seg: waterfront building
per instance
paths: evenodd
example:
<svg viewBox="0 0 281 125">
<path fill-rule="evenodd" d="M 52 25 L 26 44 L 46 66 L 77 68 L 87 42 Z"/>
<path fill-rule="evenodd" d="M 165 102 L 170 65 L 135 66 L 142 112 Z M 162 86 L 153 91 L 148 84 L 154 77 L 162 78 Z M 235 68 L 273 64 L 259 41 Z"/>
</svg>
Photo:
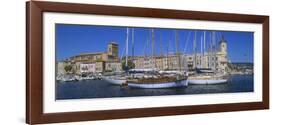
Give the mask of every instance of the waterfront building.
<svg viewBox="0 0 281 125">
<path fill-rule="evenodd" d="M 208 51 L 204 53 L 189 54 L 177 53 L 165 55 L 144 56 L 140 56 L 128 57 L 129 61 L 131 59 L 134 64 L 136 69 L 148 69 L 169 70 L 180 70 L 184 71 L 189 70 L 189 71 L 193 70 L 197 68 L 210 68 L 220 72 L 225 73 L 229 71 L 228 65 L 229 61 L 227 55 L 227 43 L 223 36 L 219 43 L 219 47 L 213 51 Z M 112 71 L 113 72 L 117 72 L 122 71 L 122 65 L 121 61 L 118 56 L 119 52 L 118 44 L 114 42 L 110 42 L 107 48 L 107 52 L 91 53 L 76 55 L 70 58 L 66 61 L 58 62 L 57 67 L 58 73 L 66 73 L 63 68 L 67 65 L 73 65 L 73 69 L 72 73 L 79 74 L 86 72 L 99 73 Z"/>
<path fill-rule="evenodd" d="M 96 71 L 96 66 L 95 65 L 97 64 L 93 63 L 88 63 L 90 64 L 80 64 L 80 73 L 95 73 Z"/>
<path fill-rule="evenodd" d="M 113 42 L 111 42 L 108 44 L 107 51 L 105 52 L 87 53 L 85 53 L 77 55 L 70 57 L 69 61 L 74 62 L 90 63 L 94 63 L 98 61 L 105 61 L 103 62 L 112 61 L 117 61 L 119 60 L 118 57 L 119 52 L 118 49 L 119 48 L 117 43 Z"/>
<path fill-rule="evenodd" d="M 122 71 L 122 64 L 120 62 L 116 61 L 107 61 L 105 64 L 105 71 L 108 72 L 118 72 Z"/>
<path fill-rule="evenodd" d="M 97 73 L 101 73 L 104 72 L 105 68 L 105 63 L 102 61 L 98 61 L 100 62 L 95 62 L 95 70 Z"/>
<path fill-rule="evenodd" d="M 134 57 L 135 68 L 140 69 L 146 69 L 151 68 L 151 69 L 155 68 L 159 70 L 179 70 L 179 69 L 183 70 L 187 69 L 187 67 L 185 63 L 189 62 L 186 60 L 189 55 L 185 55 L 181 54 L 177 55 L 173 54 L 171 54 L 167 56 L 162 56 L 146 57 L 140 56 Z M 179 59 L 182 62 L 180 63 L 179 64 Z"/>
<path fill-rule="evenodd" d="M 66 73 L 65 68 L 68 64 L 69 66 L 69 62 L 65 61 L 61 61 L 56 63 L 57 71 L 58 76 L 59 75 L 66 74 L 67 72 Z"/>
<path fill-rule="evenodd" d="M 67 60 L 63 61 L 60 61 L 56 63 L 57 70 L 57 74 L 59 75 L 68 74 L 79 74 L 80 72 L 80 63 L 74 63 Z M 71 68 L 67 70 L 66 67 L 71 67 Z"/>
<path fill-rule="evenodd" d="M 85 53 L 73 56 L 66 60 L 57 62 L 57 70 L 58 74 L 66 74 L 65 67 L 65 66 L 70 65 L 72 66 L 72 71 L 70 72 L 76 74 L 87 73 L 100 73 L 105 71 L 106 70 L 120 71 L 121 69 L 121 64 L 118 57 L 119 52 L 118 50 L 119 48 L 117 43 L 115 42 L 110 42 L 107 47 L 107 51 L 105 52 Z"/>
<path fill-rule="evenodd" d="M 138 69 L 150 69 L 154 68 L 154 64 L 155 64 L 153 59 L 151 59 L 151 57 L 140 56 L 137 56 L 133 57 L 133 63 L 135 64 L 135 68 Z"/>
<path fill-rule="evenodd" d="M 142 69 L 155 68 L 161 70 L 193 70 L 196 68 L 210 68 L 214 70 L 216 70 L 220 72 L 225 73 L 229 71 L 228 65 L 229 61 L 227 55 L 227 43 L 223 36 L 219 43 L 219 48 L 214 51 L 213 52 L 209 51 L 205 53 L 187 54 L 177 53 L 179 54 L 171 54 L 164 56 L 152 56 L 154 57 L 137 56 L 133 57 L 134 62 L 135 64 L 135 68 Z"/>
</svg>

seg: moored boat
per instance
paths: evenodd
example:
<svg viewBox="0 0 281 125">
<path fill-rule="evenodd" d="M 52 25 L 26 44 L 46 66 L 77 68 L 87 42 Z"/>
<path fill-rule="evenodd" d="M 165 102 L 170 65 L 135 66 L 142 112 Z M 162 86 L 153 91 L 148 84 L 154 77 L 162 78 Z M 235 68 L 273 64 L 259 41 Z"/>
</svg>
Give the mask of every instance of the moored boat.
<svg viewBox="0 0 281 125">
<path fill-rule="evenodd" d="M 208 61 L 209 59 L 208 63 L 206 63 L 206 59 L 199 57 L 199 59 L 197 59 L 196 46 L 196 33 L 195 31 L 194 42 L 194 48 L 193 46 L 194 52 L 194 64 L 195 62 L 194 74 L 190 75 L 188 79 L 189 84 L 221 84 L 229 82 L 227 81 L 229 80 L 225 77 L 227 73 L 219 71 L 217 67 L 217 63 L 216 61 L 218 57 L 217 57 L 215 52 L 214 52 L 216 49 L 215 45 L 216 40 L 215 37 L 216 35 L 214 31 L 212 31 L 210 43 L 210 50 L 207 56 Z M 206 32 L 204 32 L 203 37 L 201 35 L 201 51 L 200 56 L 201 54 L 204 58 L 205 56 L 205 46 L 206 38 L 205 40 L 206 34 Z M 222 43 L 224 40 L 223 35 L 222 37 Z M 203 49 L 202 42 L 204 46 L 204 48 Z M 196 65 L 199 64 L 199 66 Z"/>
<path fill-rule="evenodd" d="M 173 77 L 157 77 L 155 78 L 147 78 L 135 79 L 131 79 L 127 81 L 128 86 L 134 88 L 152 89 L 163 88 L 169 88 L 182 87 L 186 87 L 188 84 L 186 77 L 179 78 Z"/>
<path fill-rule="evenodd" d="M 195 69 L 197 73 L 214 73 L 214 71 L 210 68 L 197 68 Z"/>
<path fill-rule="evenodd" d="M 199 75 L 197 76 L 193 76 L 189 77 L 188 82 L 190 84 L 223 84 L 228 82 L 228 79 L 221 77 L 223 76 L 219 76 L 203 75 Z"/>
<path fill-rule="evenodd" d="M 103 77 L 103 81 L 104 80 L 112 84 L 113 85 L 122 85 L 126 84 L 126 80 L 127 81 L 125 77 Z"/>
<path fill-rule="evenodd" d="M 196 79 L 198 80 L 188 80 L 188 83 L 191 84 L 218 84 L 227 83 L 227 79 L 217 79 L 219 80 L 212 79 L 208 79 L 202 80 Z"/>
</svg>

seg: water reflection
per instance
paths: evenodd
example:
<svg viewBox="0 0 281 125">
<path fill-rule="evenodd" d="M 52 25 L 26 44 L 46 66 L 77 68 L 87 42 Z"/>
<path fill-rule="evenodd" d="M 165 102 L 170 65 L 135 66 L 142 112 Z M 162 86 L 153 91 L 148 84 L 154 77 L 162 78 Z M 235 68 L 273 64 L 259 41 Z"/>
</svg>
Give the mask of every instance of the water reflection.
<svg viewBox="0 0 281 125">
<path fill-rule="evenodd" d="M 73 99 L 96 98 L 100 98 L 119 97 L 123 97 L 146 96 L 150 96 L 169 95 L 173 95 L 196 94 L 219 93 L 247 92 L 253 92 L 253 75 L 234 75 L 230 77 L 228 83 L 224 84 L 212 85 L 188 85 L 187 87 L 181 88 L 154 89 L 139 89 L 126 87 L 116 86 L 110 84 L 102 80 L 89 80 L 81 81 L 63 82 L 55 84 L 57 88 L 56 95 L 56 99 Z"/>
</svg>

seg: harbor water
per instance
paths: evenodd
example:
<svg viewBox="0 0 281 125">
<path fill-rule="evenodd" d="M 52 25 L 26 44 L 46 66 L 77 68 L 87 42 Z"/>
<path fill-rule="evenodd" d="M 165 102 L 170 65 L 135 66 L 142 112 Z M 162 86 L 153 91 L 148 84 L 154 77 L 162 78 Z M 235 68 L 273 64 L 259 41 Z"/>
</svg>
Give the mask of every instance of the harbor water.
<svg viewBox="0 0 281 125">
<path fill-rule="evenodd" d="M 127 86 L 119 86 L 113 85 L 105 81 L 101 80 L 85 80 L 81 81 L 61 82 L 56 82 L 56 100 L 73 99 L 79 99 L 102 98 L 125 97 L 149 96 L 174 95 L 200 94 L 222 93 L 226 93 L 249 92 L 253 92 L 254 90 L 253 75 L 233 75 L 228 78 L 228 83 L 223 84 L 211 85 L 189 85 L 186 87 L 177 88 L 155 89 L 143 89 L 131 88 Z"/>
</svg>

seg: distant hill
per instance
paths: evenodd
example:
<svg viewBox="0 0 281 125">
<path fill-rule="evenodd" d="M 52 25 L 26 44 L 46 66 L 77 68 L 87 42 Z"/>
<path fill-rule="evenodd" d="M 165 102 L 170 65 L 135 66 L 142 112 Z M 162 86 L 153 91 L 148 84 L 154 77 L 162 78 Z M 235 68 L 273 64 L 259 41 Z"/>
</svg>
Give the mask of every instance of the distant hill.
<svg viewBox="0 0 281 125">
<path fill-rule="evenodd" d="M 253 65 L 255 65 L 253 63 L 245 62 L 237 62 L 233 63 L 229 63 L 229 68 L 232 69 L 241 69 L 239 70 L 244 69 L 253 69 Z"/>
</svg>

